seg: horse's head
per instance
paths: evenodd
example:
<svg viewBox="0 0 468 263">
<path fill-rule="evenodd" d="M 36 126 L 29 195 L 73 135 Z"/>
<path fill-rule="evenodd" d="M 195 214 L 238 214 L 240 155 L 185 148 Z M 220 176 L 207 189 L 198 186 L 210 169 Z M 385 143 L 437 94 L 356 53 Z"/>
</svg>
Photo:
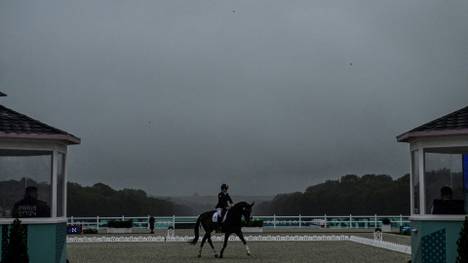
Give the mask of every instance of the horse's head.
<svg viewBox="0 0 468 263">
<path fill-rule="evenodd" d="M 251 218 L 252 207 L 256 203 L 254 202 L 250 204 L 246 202 L 241 202 L 240 205 L 241 213 L 244 218 L 246 222 L 249 222 Z"/>
</svg>

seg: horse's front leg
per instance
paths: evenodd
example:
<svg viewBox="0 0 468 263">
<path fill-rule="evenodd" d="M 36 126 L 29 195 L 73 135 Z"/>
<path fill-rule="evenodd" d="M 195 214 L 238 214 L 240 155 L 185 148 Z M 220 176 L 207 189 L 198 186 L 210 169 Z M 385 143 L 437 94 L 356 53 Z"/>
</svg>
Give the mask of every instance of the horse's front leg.
<svg viewBox="0 0 468 263">
<path fill-rule="evenodd" d="M 247 252 L 247 255 L 250 256 L 251 256 L 251 253 L 246 241 L 244 238 L 243 233 L 240 231 L 236 233 L 244 245 Z"/>
<path fill-rule="evenodd" d="M 225 233 L 224 241 L 223 246 L 220 252 L 220 258 L 223 258 L 223 254 L 225 249 L 227 246 L 228 238 L 229 240 L 230 233 Z"/>
</svg>

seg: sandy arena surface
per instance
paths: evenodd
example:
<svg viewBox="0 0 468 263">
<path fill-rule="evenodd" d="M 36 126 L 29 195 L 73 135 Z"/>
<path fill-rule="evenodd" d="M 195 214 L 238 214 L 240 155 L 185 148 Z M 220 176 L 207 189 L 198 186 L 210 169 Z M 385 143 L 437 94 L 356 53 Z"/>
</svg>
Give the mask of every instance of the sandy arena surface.
<svg viewBox="0 0 468 263">
<path fill-rule="evenodd" d="M 91 263 L 156 262 L 269 262 L 273 263 L 278 262 L 356 262 L 406 262 L 410 259 L 409 255 L 399 253 L 345 241 L 330 241 L 326 242 L 253 242 L 249 243 L 252 254 L 251 258 L 247 256 L 241 242 L 230 242 L 225 252 L 225 259 L 214 258 L 211 250 L 207 244 L 204 249 L 202 258 L 197 258 L 198 246 L 194 246 L 184 243 L 116 243 L 94 244 L 68 244 L 68 254 L 71 263 Z M 218 252 L 223 243 L 214 242 Z"/>
<path fill-rule="evenodd" d="M 367 238 L 373 238 L 373 232 L 369 229 L 310 229 L 304 228 L 300 229 L 294 228 L 296 229 L 265 229 L 265 232 L 261 233 L 243 233 L 246 235 L 316 235 L 320 236 L 325 235 L 350 235 L 359 236 Z M 400 235 L 396 233 L 384 233 L 383 238 L 384 241 L 392 242 L 404 245 L 410 245 L 411 241 L 411 237 L 406 235 Z M 193 236 L 194 234 L 193 229 L 175 229 L 175 235 L 180 236 Z M 138 230 L 131 234 L 118 234 L 124 236 L 140 236 L 151 235 L 145 230 Z M 161 236 L 165 236 L 168 230 L 157 230 L 155 235 Z M 85 235 L 88 236 L 95 236 L 116 235 L 114 234 L 106 234 L 102 233 L 97 235 Z M 203 236 L 204 231 L 201 228 L 200 232 L 200 236 Z"/>
</svg>

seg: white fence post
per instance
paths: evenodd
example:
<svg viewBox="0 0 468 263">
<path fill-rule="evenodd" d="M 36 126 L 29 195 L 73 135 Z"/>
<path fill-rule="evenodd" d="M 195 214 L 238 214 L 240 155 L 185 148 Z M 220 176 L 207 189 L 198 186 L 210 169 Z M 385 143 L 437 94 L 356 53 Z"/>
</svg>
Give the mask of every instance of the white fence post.
<svg viewBox="0 0 468 263">
<path fill-rule="evenodd" d="M 174 214 L 172 220 L 173 228 L 175 231 L 176 222 L 176 218 Z"/>
<path fill-rule="evenodd" d="M 275 229 L 276 227 L 276 216 L 274 213 L 273 218 L 273 225 Z"/>
<path fill-rule="evenodd" d="M 403 217 L 400 213 L 400 227 L 404 226 L 403 225 Z"/>
<path fill-rule="evenodd" d="M 374 218 L 374 225 L 376 229 L 378 227 L 377 222 L 377 216 L 375 213 Z"/>
<path fill-rule="evenodd" d="M 125 220 L 125 216 L 123 214 L 121 217 L 122 222 L 123 221 Z"/>
<path fill-rule="evenodd" d="M 327 216 L 328 215 L 324 214 L 324 219 L 325 223 L 324 224 L 324 228 L 327 228 L 328 226 L 328 221 Z"/>
<path fill-rule="evenodd" d="M 301 214 L 299 214 L 299 228 L 303 227 L 302 226 L 302 221 Z"/>
<path fill-rule="evenodd" d="M 150 215 L 148 215 L 147 218 L 147 229 L 150 229 L 150 222 L 149 224 L 150 219 Z"/>
<path fill-rule="evenodd" d="M 74 219 L 72 215 L 71 218 L 71 224 L 74 224 Z"/>
<path fill-rule="evenodd" d="M 352 228 L 352 216 L 350 213 L 349 220 L 349 228 Z"/>
<path fill-rule="evenodd" d="M 98 215 L 96 218 L 96 230 L 99 230 L 100 224 L 100 218 Z"/>
</svg>

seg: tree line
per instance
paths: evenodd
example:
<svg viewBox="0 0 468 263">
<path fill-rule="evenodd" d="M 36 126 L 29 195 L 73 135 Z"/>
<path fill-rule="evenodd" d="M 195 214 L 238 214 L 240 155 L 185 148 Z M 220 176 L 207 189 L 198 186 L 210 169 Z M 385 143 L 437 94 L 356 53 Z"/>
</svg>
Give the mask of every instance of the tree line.
<svg viewBox="0 0 468 263">
<path fill-rule="evenodd" d="M 256 214 L 261 215 L 296 215 L 300 214 L 305 215 L 346 215 L 350 214 L 357 215 L 382 214 L 398 214 L 408 215 L 410 210 L 410 179 L 408 174 L 394 180 L 393 178 L 387 175 L 382 175 L 368 174 L 363 176 L 351 175 L 346 175 L 337 180 L 328 180 L 323 183 L 308 187 L 304 192 L 299 192 L 276 195 L 272 201 L 259 204 L 256 208 Z"/>
<path fill-rule="evenodd" d="M 123 215 L 132 216 L 145 216 L 149 215 L 160 216 L 183 215 L 191 215 L 192 212 L 190 208 L 182 205 L 176 204 L 170 201 L 156 198 L 147 195 L 145 191 L 132 189 L 114 190 L 109 186 L 102 183 L 98 183 L 92 186 L 82 186 L 77 183 L 68 183 L 68 206 L 67 208 L 68 216 L 119 216 Z"/>
<path fill-rule="evenodd" d="M 277 195 L 270 201 L 259 203 L 254 207 L 254 214 L 259 215 L 324 215 L 340 215 L 399 214 L 408 215 L 410 210 L 409 175 L 394 179 L 387 175 L 368 174 L 363 176 L 347 175 L 335 180 L 327 180 L 326 182 L 308 187 L 304 192 L 297 192 Z M 142 190 L 129 189 L 115 190 L 106 184 L 98 183 L 92 186 L 82 186 L 77 183 L 68 183 L 68 202 L 67 211 L 68 216 L 148 216 L 195 215 L 195 211 L 185 202 L 179 202 L 148 196 L 146 192 Z M 10 207 L 21 198 L 23 193 L 19 190 L 24 186 L 24 181 L 11 180 L 0 182 L 0 188 L 2 195 L 0 202 L 0 213 L 3 207 Z M 49 185 L 36 183 L 37 186 L 47 192 Z"/>
</svg>

